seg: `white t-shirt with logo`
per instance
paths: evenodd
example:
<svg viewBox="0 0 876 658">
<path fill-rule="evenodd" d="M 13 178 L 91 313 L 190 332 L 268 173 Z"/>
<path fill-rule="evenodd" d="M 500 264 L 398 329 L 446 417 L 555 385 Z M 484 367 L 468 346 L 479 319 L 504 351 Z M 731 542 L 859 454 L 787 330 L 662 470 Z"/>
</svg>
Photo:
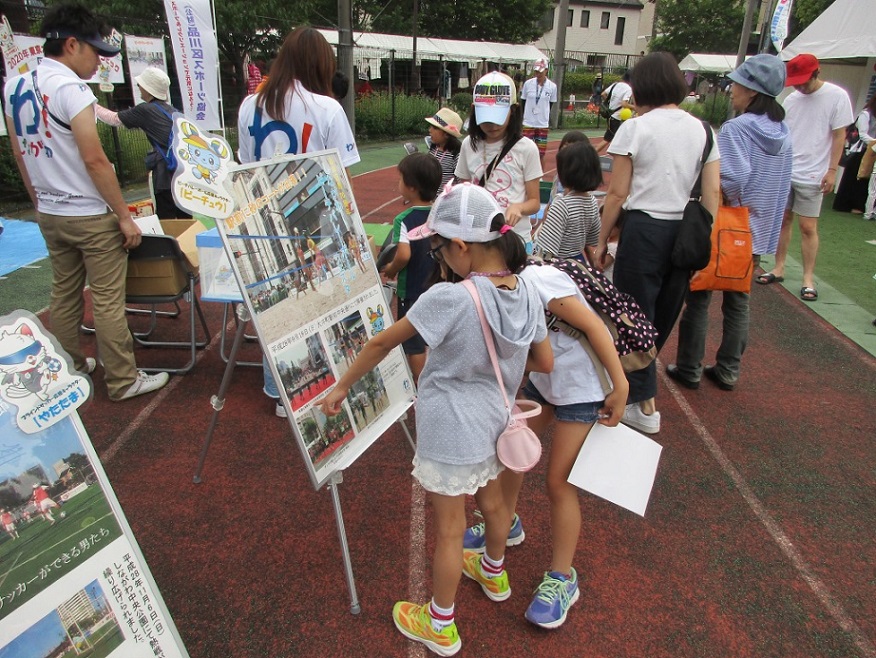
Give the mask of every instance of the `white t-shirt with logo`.
<svg viewBox="0 0 876 658">
<path fill-rule="evenodd" d="M 810 94 L 804 94 L 796 90 L 784 100 L 783 105 L 786 112 L 785 121 L 790 130 L 793 144 L 792 174 L 791 178 L 792 182 L 819 186 L 830 165 L 830 157 L 833 139 L 832 131 L 839 128 L 845 128 L 854 121 L 852 106 L 847 92 L 838 86 L 825 81 L 819 89 Z"/>
<path fill-rule="evenodd" d="M 285 105 L 286 114 L 282 120 L 276 121 L 264 110 L 257 111 L 256 101 L 257 95 L 247 96 L 241 104 L 238 119 L 239 155 L 241 163 L 247 163 L 270 159 L 276 155 L 305 153 L 337 148 L 343 165 L 348 167 L 360 162 L 360 157 L 351 128 L 341 105 L 333 98 L 311 93 L 296 81 L 292 90 L 287 93 Z"/>
<path fill-rule="evenodd" d="M 531 140 L 524 136 L 515 144 L 502 161 L 496 165 L 484 186 L 492 194 L 503 211 L 512 204 L 526 202 L 526 181 L 540 180 L 543 174 L 537 145 Z M 479 140 L 477 151 L 471 148 L 470 137 L 466 137 L 463 141 L 454 175 L 461 181 L 478 184 L 487 167 L 502 150 L 504 142 L 487 143 L 483 140 Z M 514 229 L 526 243 L 531 241 L 531 224 L 528 217 L 522 217 Z"/>
<path fill-rule="evenodd" d="M 8 79 L 4 90 L 5 112 L 14 122 L 17 136 L 10 136 L 22 153 L 26 167 L 37 197 L 38 212 L 64 216 L 84 216 L 104 214 L 109 210 L 88 173 L 70 129 L 64 127 L 44 113 L 34 90 L 32 72 Z M 46 57 L 36 69 L 37 84 L 48 108 L 52 115 L 69 126 L 75 116 L 91 107 L 97 99 L 85 83 L 68 66 Z"/>
<path fill-rule="evenodd" d="M 539 85 L 537 77 L 527 79 L 521 88 L 520 99 L 525 102 L 524 108 L 523 125 L 532 128 L 548 128 L 550 119 L 550 104 L 557 102 L 557 88 L 554 82 L 546 78 L 543 85 Z"/>
<path fill-rule="evenodd" d="M 594 363 L 578 339 L 571 337 L 562 331 L 549 330 L 548 335 L 554 356 L 554 366 L 551 373 L 530 372 L 529 377 L 530 381 L 550 404 L 559 405 L 602 401 L 605 397 L 596 368 L 603 368 L 602 363 Z M 574 296 L 588 308 L 592 310 L 573 280 L 563 272 L 548 265 L 534 265 L 524 268 L 519 276 L 536 291 L 545 309 L 552 300 Z M 605 332 L 611 336 L 606 327 Z"/>
</svg>

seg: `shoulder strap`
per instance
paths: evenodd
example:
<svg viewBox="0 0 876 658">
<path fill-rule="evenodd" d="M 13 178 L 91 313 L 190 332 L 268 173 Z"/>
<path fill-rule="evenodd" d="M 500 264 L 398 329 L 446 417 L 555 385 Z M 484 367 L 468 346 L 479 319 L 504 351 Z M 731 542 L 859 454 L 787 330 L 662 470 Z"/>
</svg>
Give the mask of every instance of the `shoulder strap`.
<svg viewBox="0 0 876 658">
<path fill-rule="evenodd" d="M 37 72 L 35 68 L 31 73 L 34 90 L 38 102 L 41 108 L 46 111 L 47 115 L 62 127 L 67 130 L 71 130 L 71 126 L 67 123 L 61 120 L 54 114 L 48 108 L 44 101 L 43 96 L 39 88 L 37 78 Z"/>
<path fill-rule="evenodd" d="M 699 200 L 701 197 L 702 175 L 702 170 L 711 151 L 713 146 L 713 139 L 711 127 L 705 120 L 700 120 L 706 133 L 706 143 L 700 161 L 700 167 L 698 176 L 690 194 L 690 199 L 695 200 Z"/>
<path fill-rule="evenodd" d="M 482 175 L 479 181 L 479 187 L 485 187 L 487 181 L 490 177 L 497 164 L 502 161 L 505 157 L 519 140 L 521 138 L 517 138 L 506 142 L 500 152 L 490 163 Z"/>
<path fill-rule="evenodd" d="M 153 142 L 147 135 L 147 139 L 152 143 L 154 148 L 160 153 L 169 167 L 173 164 L 168 154 L 171 153 L 173 145 L 173 116 L 165 110 L 158 101 L 155 101 L 150 104 L 155 107 L 171 121 L 171 128 L 168 137 L 168 143 L 166 146 L 162 146 L 156 142 Z"/>
<path fill-rule="evenodd" d="M 474 302 L 479 318 L 486 345 L 503 398 L 506 407 L 510 414 L 511 406 L 507 397 L 501 372 L 498 363 L 494 338 L 485 316 L 479 294 L 475 284 L 470 280 L 464 280 L 462 284 L 470 294 Z"/>
</svg>

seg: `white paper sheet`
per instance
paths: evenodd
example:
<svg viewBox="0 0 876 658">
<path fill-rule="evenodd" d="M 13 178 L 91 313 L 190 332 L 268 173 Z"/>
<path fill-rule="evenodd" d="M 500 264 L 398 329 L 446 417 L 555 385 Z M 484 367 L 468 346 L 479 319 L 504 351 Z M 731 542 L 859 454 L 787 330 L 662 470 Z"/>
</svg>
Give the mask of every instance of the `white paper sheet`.
<svg viewBox="0 0 876 658">
<path fill-rule="evenodd" d="M 144 234 L 164 235 L 164 231 L 160 223 L 158 216 L 153 214 L 141 217 L 134 218 L 134 222 L 140 227 L 141 231 Z"/>
<path fill-rule="evenodd" d="M 576 486 L 638 514 L 644 516 L 654 481 L 662 447 L 646 436 L 621 424 L 612 428 L 597 424 L 591 429 L 567 480 Z"/>
</svg>

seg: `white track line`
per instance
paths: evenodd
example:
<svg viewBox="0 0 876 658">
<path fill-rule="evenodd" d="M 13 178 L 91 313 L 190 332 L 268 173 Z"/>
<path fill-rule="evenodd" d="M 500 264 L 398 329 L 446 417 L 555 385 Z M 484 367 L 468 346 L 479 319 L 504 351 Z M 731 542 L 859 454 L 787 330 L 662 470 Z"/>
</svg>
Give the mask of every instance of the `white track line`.
<svg viewBox="0 0 876 658">
<path fill-rule="evenodd" d="M 410 531 L 409 568 L 409 578 L 408 591 L 411 602 L 425 602 L 426 592 L 425 583 L 426 579 L 425 532 L 426 521 L 425 506 L 426 497 L 425 491 L 416 480 L 412 478 Z M 409 642 L 407 654 L 410 658 L 420 658 L 425 655 L 425 648 L 422 644 Z"/>
<path fill-rule="evenodd" d="M 397 196 L 389 201 L 374 209 L 362 217 L 363 221 L 372 215 L 385 208 L 390 205 L 395 204 L 403 198 L 401 196 Z"/>
<path fill-rule="evenodd" d="M 100 454 L 101 461 L 105 464 L 109 463 L 157 408 L 184 380 L 184 376 L 170 378 L 170 382 L 154 395 L 147 406 L 143 408 L 139 414 L 127 426 L 110 445 L 107 449 Z M 215 347 L 221 337 L 221 331 L 213 337 L 209 344 L 196 358 L 195 366 Z M 232 319 L 223 330 L 227 329 L 233 323 Z M 243 330 L 242 326 L 237 330 Z"/>
<path fill-rule="evenodd" d="M 674 398 L 712 456 L 737 489 L 783 554 L 787 557 L 803 580 L 811 589 L 822 606 L 844 632 L 848 634 L 865 658 L 876 658 L 876 648 L 832 594 L 824 583 L 816 575 L 789 538 L 717 443 L 675 384 L 665 374 L 658 361 L 658 369 L 661 379 L 661 384 L 667 388 Z"/>
</svg>

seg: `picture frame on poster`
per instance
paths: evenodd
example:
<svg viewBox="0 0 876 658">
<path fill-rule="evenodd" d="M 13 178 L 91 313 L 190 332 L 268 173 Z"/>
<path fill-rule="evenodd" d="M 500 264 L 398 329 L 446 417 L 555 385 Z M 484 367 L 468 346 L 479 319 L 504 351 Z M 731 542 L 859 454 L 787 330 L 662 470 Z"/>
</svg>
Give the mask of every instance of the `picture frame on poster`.
<svg viewBox="0 0 876 658">
<path fill-rule="evenodd" d="M 0 488 L 5 492 L 0 507 L 0 631 L 0 656 L 91 655 L 122 655 L 132 658 L 152 658 L 159 653 L 168 658 L 189 658 L 185 647 L 74 404 L 69 394 L 62 400 L 55 393 L 66 391 L 65 374 L 73 371 L 73 362 L 35 316 L 22 309 L 0 318 L 0 385 L 5 389 L 0 397 Z M 57 408 L 58 422 L 43 422 L 36 432 L 27 420 L 31 410 L 38 411 L 45 400 Z M 76 386 L 85 400 L 90 396 L 91 379 L 80 375 Z M 37 386 L 42 366 L 59 378 L 50 377 L 46 387 Z"/>
<path fill-rule="evenodd" d="M 234 201 L 235 210 L 227 219 L 217 219 L 217 227 L 259 340 L 287 411 L 288 418 L 314 487 L 318 489 L 336 473 L 348 467 L 414 404 L 413 377 L 400 347 L 351 388 L 342 413 L 329 419 L 319 410 L 319 403 L 346 370 L 369 338 L 392 324 L 392 316 L 347 175 L 336 149 L 306 154 L 280 156 L 270 160 L 230 167 L 225 186 Z"/>
</svg>

